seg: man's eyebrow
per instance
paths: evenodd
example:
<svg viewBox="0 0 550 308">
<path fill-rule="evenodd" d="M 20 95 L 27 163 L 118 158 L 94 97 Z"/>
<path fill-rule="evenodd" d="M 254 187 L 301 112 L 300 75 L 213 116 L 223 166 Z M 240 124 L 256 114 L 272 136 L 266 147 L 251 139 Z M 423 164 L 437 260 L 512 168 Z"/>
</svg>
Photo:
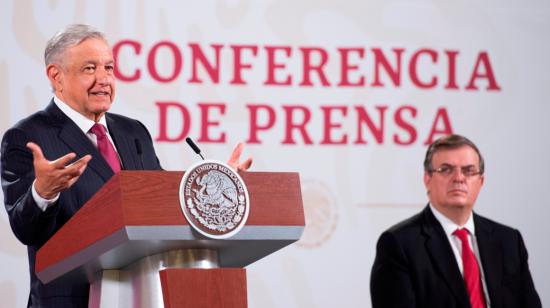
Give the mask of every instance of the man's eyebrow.
<svg viewBox="0 0 550 308">
<path fill-rule="evenodd" d="M 98 61 L 92 60 L 87 60 L 83 63 L 84 65 L 88 64 L 92 64 L 97 65 L 98 63 Z M 108 60 L 110 61 L 106 61 L 105 64 L 113 64 L 116 62 L 113 60 Z"/>
<path fill-rule="evenodd" d="M 468 164 L 466 165 L 461 165 L 457 167 L 461 167 L 459 168 L 465 168 L 476 167 L 476 165 L 474 164 Z M 442 166 L 449 167 L 447 166 L 451 167 L 455 167 L 457 165 L 455 165 L 448 163 L 445 162 L 440 164 L 440 168 Z"/>
</svg>

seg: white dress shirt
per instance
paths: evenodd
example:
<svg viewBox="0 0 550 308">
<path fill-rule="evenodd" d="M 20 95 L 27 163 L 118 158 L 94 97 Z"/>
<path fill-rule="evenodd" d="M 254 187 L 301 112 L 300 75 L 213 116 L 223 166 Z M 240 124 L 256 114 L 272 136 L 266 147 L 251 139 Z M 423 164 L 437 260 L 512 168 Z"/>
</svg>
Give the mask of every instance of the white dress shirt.
<svg viewBox="0 0 550 308">
<path fill-rule="evenodd" d="M 92 120 L 87 118 L 72 108 L 54 95 L 54 102 L 59 109 L 76 124 L 94 145 L 97 149 L 97 137 L 89 131 L 96 122 Z M 38 207 L 44 211 L 52 204 L 58 200 L 60 194 L 58 193 L 54 198 L 50 199 L 45 199 L 40 196 L 37 192 L 35 188 L 35 182 L 33 182 L 32 189 L 32 196 Z M 107 125 L 105 117 L 104 116 L 100 118 L 98 123 L 103 125 L 106 129 L 107 136 L 118 154 L 118 152 L 112 138 L 111 137 Z M 120 156 L 119 159 L 120 162 Z M 122 167 L 122 161 L 121 164 Z"/>
<path fill-rule="evenodd" d="M 477 241 L 475 234 L 475 227 L 472 213 L 467 221 L 463 226 L 459 226 L 449 219 L 436 209 L 433 205 L 429 204 L 430 208 L 432 212 L 443 228 L 452 249 L 459 269 L 462 275 L 464 275 L 463 271 L 462 254 L 462 244 L 459 238 L 453 235 L 453 232 L 458 229 L 466 228 L 468 231 L 468 238 L 470 246 L 472 249 L 478 264 L 487 308 L 491 307 L 486 284 Z"/>
</svg>

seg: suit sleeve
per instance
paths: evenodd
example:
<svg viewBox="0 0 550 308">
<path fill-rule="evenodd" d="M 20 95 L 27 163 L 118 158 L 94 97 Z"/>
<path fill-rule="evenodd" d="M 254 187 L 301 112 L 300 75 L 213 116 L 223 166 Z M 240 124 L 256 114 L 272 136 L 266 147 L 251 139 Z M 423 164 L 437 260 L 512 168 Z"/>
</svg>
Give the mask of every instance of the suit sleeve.
<svg viewBox="0 0 550 308">
<path fill-rule="evenodd" d="M 17 238 L 23 243 L 27 245 L 36 245 L 44 242 L 54 233 L 56 216 L 59 208 L 58 204 L 51 205 L 46 211 L 42 211 L 36 204 L 32 196 L 31 187 L 35 177 L 33 163 L 33 157 L 31 151 L 26 148 L 26 145 L 30 140 L 26 133 L 18 129 L 10 129 L 5 134 L 2 140 L 1 151 L 1 174 L 5 208 L 8 214 L 10 225 Z"/>
<path fill-rule="evenodd" d="M 528 260 L 528 255 L 527 250 L 520 232 L 516 230 L 518 239 L 518 243 L 521 262 L 521 272 L 522 290 L 520 293 L 524 295 L 522 301 L 521 307 L 534 307 L 532 308 L 542 307 L 542 305 L 538 294 L 535 288 L 531 274 L 529 269 Z"/>
<path fill-rule="evenodd" d="M 371 274 L 370 288 L 372 304 L 372 308 L 416 307 L 415 300 L 415 296 L 412 284 L 411 276 L 407 259 L 396 237 L 390 232 L 386 231 L 380 237 L 377 244 L 377 251 Z"/>
</svg>

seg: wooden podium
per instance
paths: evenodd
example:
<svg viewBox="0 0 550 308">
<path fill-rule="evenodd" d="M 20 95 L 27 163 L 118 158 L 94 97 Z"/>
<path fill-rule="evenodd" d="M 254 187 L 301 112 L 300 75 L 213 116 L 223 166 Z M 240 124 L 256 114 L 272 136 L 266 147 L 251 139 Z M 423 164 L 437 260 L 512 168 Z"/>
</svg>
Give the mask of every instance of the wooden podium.
<svg viewBox="0 0 550 308">
<path fill-rule="evenodd" d="M 71 281 L 85 279 L 91 283 L 89 307 L 247 307 L 246 274 L 244 267 L 298 240 L 303 232 L 305 221 L 298 173 L 244 172 L 240 174 L 247 186 L 250 199 L 250 212 L 246 224 L 239 233 L 228 239 L 216 240 L 205 237 L 193 230 L 186 220 L 182 212 L 179 199 L 179 188 L 184 172 L 156 171 L 122 171 L 110 180 L 37 252 L 36 265 L 36 274 L 44 284 L 57 279 Z"/>
</svg>

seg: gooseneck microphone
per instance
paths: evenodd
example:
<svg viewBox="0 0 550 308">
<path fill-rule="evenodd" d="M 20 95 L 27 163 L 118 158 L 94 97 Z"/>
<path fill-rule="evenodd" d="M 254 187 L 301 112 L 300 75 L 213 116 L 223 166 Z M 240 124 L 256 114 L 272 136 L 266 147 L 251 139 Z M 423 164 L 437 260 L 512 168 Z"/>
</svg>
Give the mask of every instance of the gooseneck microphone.
<svg viewBox="0 0 550 308">
<path fill-rule="evenodd" d="M 205 160 L 201 153 L 201 150 L 199 148 L 193 141 L 190 137 L 188 137 L 185 139 L 188 145 L 192 148 L 195 153 L 199 155 L 202 159 L 203 160 Z"/>
</svg>

